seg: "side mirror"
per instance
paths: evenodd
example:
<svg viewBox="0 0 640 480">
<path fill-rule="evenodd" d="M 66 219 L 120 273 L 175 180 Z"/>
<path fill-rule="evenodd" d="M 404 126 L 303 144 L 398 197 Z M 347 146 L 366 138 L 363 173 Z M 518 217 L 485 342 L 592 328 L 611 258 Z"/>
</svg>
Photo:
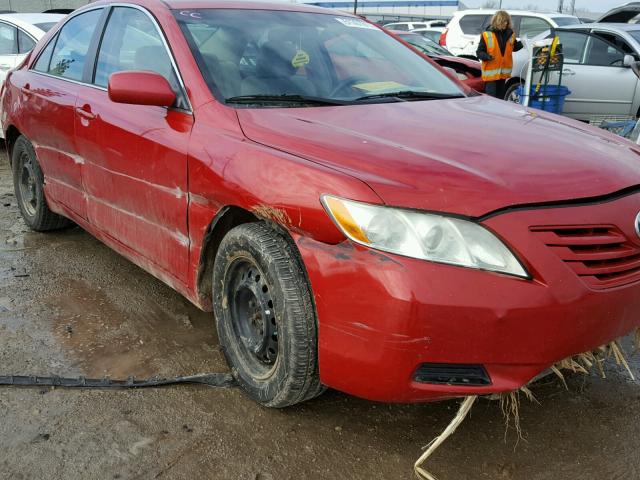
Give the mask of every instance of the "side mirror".
<svg viewBox="0 0 640 480">
<path fill-rule="evenodd" d="M 171 107 L 175 102 L 176 96 L 169 83 L 163 76 L 157 73 L 149 71 L 122 71 L 114 73 L 109 77 L 108 88 L 108 94 L 110 99 L 116 103 L 159 106 L 164 107 Z"/>
<path fill-rule="evenodd" d="M 626 67 L 632 67 L 636 61 L 635 57 L 632 55 L 626 54 L 624 57 L 623 61 L 623 65 Z"/>
</svg>

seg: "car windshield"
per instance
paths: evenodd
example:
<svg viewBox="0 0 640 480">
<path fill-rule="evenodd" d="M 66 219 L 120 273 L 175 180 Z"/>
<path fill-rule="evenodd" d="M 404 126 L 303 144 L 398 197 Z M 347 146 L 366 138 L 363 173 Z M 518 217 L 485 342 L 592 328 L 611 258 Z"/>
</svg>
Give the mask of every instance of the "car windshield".
<svg viewBox="0 0 640 480">
<path fill-rule="evenodd" d="M 413 34 L 399 34 L 398 36 L 427 55 L 443 55 L 448 56 L 452 55 L 447 49 L 443 47 L 429 39 L 426 38 L 421 35 Z"/>
<path fill-rule="evenodd" d="M 579 18 L 575 17 L 553 17 L 554 22 L 559 26 L 563 26 L 580 24 L 581 22 Z"/>
<path fill-rule="evenodd" d="M 440 70 L 380 29 L 358 18 L 330 14 L 284 11 L 232 9 L 175 10 L 175 15 L 204 77 L 212 92 L 220 101 L 236 106 L 243 104 L 249 107 L 339 105 L 366 102 L 370 96 L 373 101 L 410 101 L 429 100 L 465 96 L 460 87 Z"/>
<path fill-rule="evenodd" d="M 48 22 L 44 23 L 38 23 L 33 25 L 38 28 L 44 32 L 47 32 L 56 25 L 57 25 L 57 22 Z"/>
</svg>

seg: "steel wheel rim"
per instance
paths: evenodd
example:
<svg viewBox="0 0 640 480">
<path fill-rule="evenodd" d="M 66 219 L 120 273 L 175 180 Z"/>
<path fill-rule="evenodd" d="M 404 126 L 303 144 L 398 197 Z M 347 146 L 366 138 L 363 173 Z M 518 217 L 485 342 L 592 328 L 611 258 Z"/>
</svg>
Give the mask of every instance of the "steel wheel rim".
<svg viewBox="0 0 640 480">
<path fill-rule="evenodd" d="M 38 198 L 37 193 L 37 181 L 32 161 L 27 152 L 22 152 L 20 159 L 21 166 L 19 176 L 19 180 L 20 198 L 23 209 L 28 216 L 33 217 L 36 215 Z"/>
<path fill-rule="evenodd" d="M 521 103 L 521 99 L 519 93 L 518 95 L 517 89 L 515 89 L 507 96 L 508 101 L 519 104 Z"/>
<path fill-rule="evenodd" d="M 238 258 L 228 268 L 228 277 L 226 294 L 233 332 L 238 342 L 240 353 L 256 377 L 267 377 L 274 369 L 279 357 L 278 332 L 273 297 L 273 289 L 260 269 L 253 261 L 247 258 Z"/>
</svg>

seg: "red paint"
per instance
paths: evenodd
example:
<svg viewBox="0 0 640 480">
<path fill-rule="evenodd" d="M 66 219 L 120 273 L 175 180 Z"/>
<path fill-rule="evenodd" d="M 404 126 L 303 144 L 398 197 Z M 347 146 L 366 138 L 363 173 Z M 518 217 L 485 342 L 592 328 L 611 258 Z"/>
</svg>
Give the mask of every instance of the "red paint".
<svg viewBox="0 0 640 480">
<path fill-rule="evenodd" d="M 265 206 L 279 210 L 281 222 L 296 242 L 309 275 L 318 312 L 320 371 L 323 383 L 355 395 L 383 401 L 425 401 L 461 395 L 511 390 L 525 383 L 560 358 L 589 349 L 624 334 L 640 323 L 640 282 L 596 290 L 559 257 L 530 227 L 613 225 L 640 249 L 633 222 L 640 208 L 640 193 L 588 204 L 591 199 L 640 185 L 640 158 L 634 145 L 590 127 L 548 114 L 525 112 L 521 107 L 481 96 L 455 100 L 290 109 L 233 109 L 214 100 L 166 3 L 140 0 L 162 26 L 188 90 L 192 113 L 148 105 L 115 104 L 106 90 L 34 73 L 28 70 L 42 44 L 26 64 L 9 75 L 3 99 L 4 129 L 15 128 L 33 141 L 46 178 L 46 195 L 51 208 L 72 218 L 91 233 L 204 308 L 210 308 L 207 292 L 197 289 L 205 236 L 220 209 L 233 206 L 250 212 Z M 533 274 L 529 280 L 384 254 L 350 244 L 332 223 L 318 201 L 323 192 L 362 201 L 482 218 L 488 213 L 518 205 L 549 203 L 565 205 L 542 209 L 527 207 L 487 217 L 483 222 L 507 243 Z M 479 388 L 429 385 L 412 382 L 412 372 L 421 362 L 484 363 L 492 379 L 492 386 Z M 317 11 L 314 7 L 286 4 L 216 2 L 215 7 Z M 182 10 L 215 4 L 180 2 Z M 584 201 L 581 205 L 567 206 L 568 202 Z"/>
</svg>

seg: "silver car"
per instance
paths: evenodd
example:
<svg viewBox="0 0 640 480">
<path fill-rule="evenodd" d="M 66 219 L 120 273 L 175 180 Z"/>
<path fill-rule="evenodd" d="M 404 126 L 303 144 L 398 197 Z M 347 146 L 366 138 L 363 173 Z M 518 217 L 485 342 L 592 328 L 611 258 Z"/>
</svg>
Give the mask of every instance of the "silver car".
<svg viewBox="0 0 640 480">
<path fill-rule="evenodd" d="M 566 100 L 563 114 L 576 119 L 598 124 L 605 120 L 624 120 L 640 116 L 640 80 L 634 71 L 639 71 L 634 64 L 640 60 L 640 24 L 616 24 L 595 23 L 561 27 L 556 30 L 560 38 L 565 58 L 562 83 L 573 92 Z M 514 63 L 513 78 L 508 81 L 506 99 L 518 102 L 517 90 L 526 77 L 529 61 L 527 48 L 514 54 Z M 548 32 L 542 34 L 527 42 L 548 36 Z"/>
</svg>

